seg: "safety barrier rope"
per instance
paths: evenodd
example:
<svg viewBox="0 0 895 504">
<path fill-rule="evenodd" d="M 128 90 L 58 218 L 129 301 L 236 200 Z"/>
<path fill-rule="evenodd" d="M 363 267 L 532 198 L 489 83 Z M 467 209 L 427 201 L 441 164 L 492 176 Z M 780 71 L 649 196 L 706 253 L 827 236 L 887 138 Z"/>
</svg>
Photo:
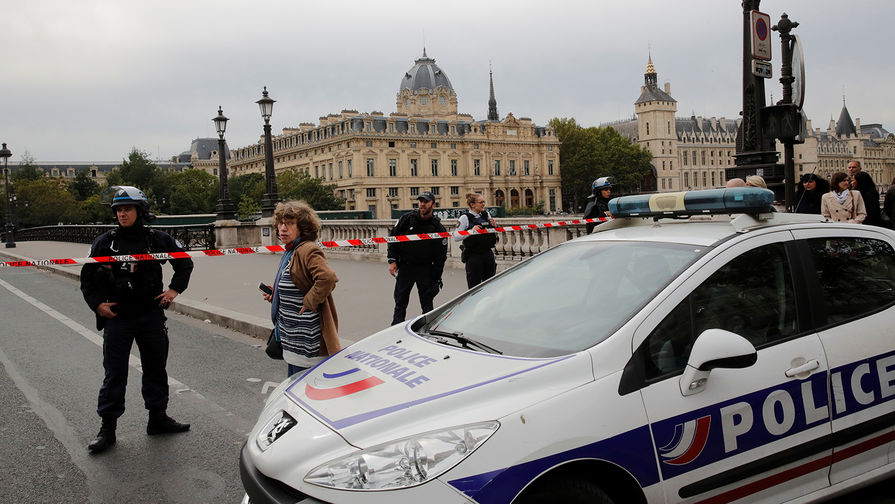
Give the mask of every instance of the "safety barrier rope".
<svg viewBox="0 0 895 504">
<path fill-rule="evenodd" d="M 0 262 L 0 267 L 25 267 L 55 265 L 77 265 L 81 264 L 147 261 L 257 254 L 269 254 L 285 252 L 285 247 L 280 245 L 253 247 L 241 247 L 225 249 L 214 249 L 195 251 L 106 256 L 15 261 Z M 599 218 L 579 219 L 549 223 L 506 226 L 482 229 L 435 233 L 392 236 L 317 242 L 318 246 L 325 248 L 335 248 L 398 243 L 434 239 L 443 239 L 455 236 L 468 236 L 492 233 L 502 233 L 532 229 L 539 229 L 605 222 L 612 218 Z"/>
</svg>

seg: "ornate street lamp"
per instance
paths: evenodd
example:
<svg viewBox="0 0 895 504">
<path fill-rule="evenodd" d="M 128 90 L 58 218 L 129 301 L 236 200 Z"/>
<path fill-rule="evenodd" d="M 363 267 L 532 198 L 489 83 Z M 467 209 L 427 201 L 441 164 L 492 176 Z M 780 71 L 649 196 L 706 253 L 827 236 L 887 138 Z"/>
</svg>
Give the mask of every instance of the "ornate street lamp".
<svg viewBox="0 0 895 504">
<path fill-rule="evenodd" d="M 8 170 L 8 159 L 12 154 L 8 148 L 6 143 L 2 143 L 2 149 L 0 149 L 0 157 L 3 161 L 3 166 L 5 182 L 6 210 L 6 221 L 5 225 L 6 229 L 6 248 L 15 248 L 16 246 L 14 236 L 14 225 L 12 219 L 11 208 L 12 196 L 9 191 Z"/>
<path fill-rule="evenodd" d="M 225 144 L 224 135 L 228 118 L 223 115 L 221 107 L 219 105 L 218 115 L 212 119 L 219 137 L 218 147 L 219 165 L 219 197 L 216 208 L 217 220 L 233 220 L 235 216 L 233 205 L 229 197 L 228 184 L 228 176 L 225 155 L 226 144 Z"/>
<path fill-rule="evenodd" d="M 271 134 L 271 127 L 269 121 L 272 114 L 272 109 L 275 101 L 269 97 L 265 85 L 262 98 L 256 102 L 259 105 L 264 122 L 265 148 L 265 174 L 266 190 L 261 205 L 262 217 L 272 217 L 277 202 L 279 198 L 276 181 L 276 176 L 274 168 L 272 143 Z"/>
</svg>

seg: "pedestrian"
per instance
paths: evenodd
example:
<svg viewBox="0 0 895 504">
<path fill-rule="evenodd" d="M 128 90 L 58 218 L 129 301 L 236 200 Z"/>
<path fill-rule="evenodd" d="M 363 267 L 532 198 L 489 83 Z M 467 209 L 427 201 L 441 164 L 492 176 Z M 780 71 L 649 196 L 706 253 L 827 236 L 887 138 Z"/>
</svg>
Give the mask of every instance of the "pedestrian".
<svg viewBox="0 0 895 504">
<path fill-rule="evenodd" d="M 338 318 L 332 294 L 338 280 L 337 276 L 328 263 L 322 250 L 316 243 L 320 228 L 319 218 L 312 208 L 303 201 L 279 202 L 274 209 L 273 221 L 278 237 L 285 245 L 286 251 L 279 263 L 271 294 L 263 294 L 264 299 L 271 302 L 271 319 L 274 325 L 275 337 L 282 343 L 283 357 L 287 364 L 287 377 L 303 371 L 320 363 L 328 356 L 341 350 L 338 334 Z"/>
<path fill-rule="evenodd" d="M 394 294 L 395 306 L 391 325 L 401 323 L 405 318 L 411 290 L 416 283 L 422 313 L 427 313 L 433 309 L 434 298 L 442 287 L 442 274 L 447 255 L 447 240 L 429 239 L 388 244 L 388 271 L 396 280 Z M 446 231 L 439 218 L 434 215 L 435 197 L 433 193 L 426 191 L 418 195 L 419 208 L 403 215 L 396 223 L 390 233 L 391 236 L 430 233 L 442 233 Z"/>
<path fill-rule="evenodd" d="M 612 186 L 609 177 L 601 177 L 594 180 L 592 184 L 592 194 L 588 197 L 588 201 L 585 209 L 583 219 L 589 219 L 611 217 L 609 210 L 608 203 L 610 199 Z M 590 234 L 594 228 L 598 223 L 586 223 L 586 233 Z"/>
<path fill-rule="evenodd" d="M 756 175 L 748 175 L 745 180 L 745 185 L 751 187 L 767 188 L 766 182 L 762 176 Z"/>
<path fill-rule="evenodd" d="M 887 190 L 885 194 L 882 212 L 881 216 L 884 222 L 888 220 L 888 228 L 895 228 L 895 179 L 893 179 L 892 183 Z"/>
<path fill-rule="evenodd" d="M 838 222 L 861 223 L 865 220 L 867 214 L 864 202 L 860 192 L 853 190 L 849 190 L 849 176 L 844 172 L 837 172 L 832 175 L 830 184 L 832 188 L 831 192 L 824 194 L 821 202 L 822 213 L 827 219 Z"/>
<path fill-rule="evenodd" d="M 492 233 L 464 237 L 460 235 L 454 237 L 454 241 L 462 241 L 461 248 L 461 260 L 466 266 L 466 275 L 467 285 L 469 289 L 496 275 L 496 261 L 493 249 L 498 240 L 497 234 Z M 469 210 L 459 217 L 457 231 L 469 230 L 474 231 L 496 227 L 495 221 L 485 209 L 485 199 L 481 194 L 473 193 L 466 193 L 466 199 Z"/>
<path fill-rule="evenodd" d="M 87 447 L 91 454 L 104 452 L 116 442 L 117 419 L 125 412 L 125 396 L 131 347 L 135 341 L 139 349 L 142 368 L 142 394 L 149 416 L 146 430 L 148 435 L 178 433 L 188 431 L 191 425 L 177 422 L 166 414 L 169 392 L 166 364 L 169 348 L 169 340 L 164 311 L 176 296 L 187 288 L 193 267 L 191 258 L 170 260 L 174 272 L 167 290 L 163 288 L 162 265 L 165 261 L 128 261 L 84 264 L 81 273 L 81 290 L 89 308 L 96 313 L 97 329 L 103 329 L 103 357 L 104 379 L 98 395 L 97 413 L 102 419 L 100 431 Z M 144 221 L 151 222 L 155 217 L 150 213 L 148 200 L 143 192 L 133 186 L 113 186 L 110 190 L 112 197 L 110 204 L 119 224 L 116 228 L 102 234 L 93 242 L 89 255 L 93 257 L 174 252 L 182 252 L 184 247 L 167 233 L 144 226 Z"/>
<path fill-rule="evenodd" d="M 741 178 L 732 178 L 727 181 L 725 187 L 728 188 L 744 187 L 746 186 L 746 182 Z"/>
<path fill-rule="evenodd" d="M 824 178 L 812 173 L 806 173 L 801 176 L 796 192 L 795 199 L 797 203 L 795 213 L 816 214 L 821 214 L 821 200 L 824 194 L 828 193 L 830 189 L 830 184 Z"/>
<path fill-rule="evenodd" d="M 847 166 L 848 172 L 850 179 L 850 189 L 853 189 L 860 193 L 864 201 L 868 217 L 864 220 L 864 224 L 882 226 L 881 214 L 879 200 L 879 193 L 871 175 L 866 172 L 862 171 L 860 162 L 856 160 L 850 160 Z"/>
</svg>

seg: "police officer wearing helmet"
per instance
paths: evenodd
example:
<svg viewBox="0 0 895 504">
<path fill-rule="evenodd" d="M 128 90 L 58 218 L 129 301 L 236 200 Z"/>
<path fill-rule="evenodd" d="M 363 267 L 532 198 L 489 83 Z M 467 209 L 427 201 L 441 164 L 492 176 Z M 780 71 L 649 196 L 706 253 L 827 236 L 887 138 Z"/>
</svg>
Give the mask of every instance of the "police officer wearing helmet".
<svg viewBox="0 0 895 504">
<path fill-rule="evenodd" d="M 163 288 L 162 265 L 165 261 L 139 261 L 84 264 L 81 274 L 81 289 L 85 300 L 97 318 L 97 329 L 103 329 L 103 354 L 104 380 L 99 391 L 97 412 L 102 420 L 101 428 L 95 439 L 89 443 L 88 450 L 94 454 L 105 451 L 116 442 L 117 419 L 125 411 L 125 397 L 130 351 L 134 342 L 138 345 L 142 367 L 142 393 L 149 415 L 147 434 L 152 435 L 185 432 L 191 425 L 177 422 L 166 414 L 169 390 L 166 366 L 169 344 L 164 312 L 174 298 L 187 288 L 193 265 L 191 258 L 171 260 L 174 272 L 168 289 Z M 154 220 L 143 192 L 133 186 L 113 186 L 110 204 L 118 222 L 118 227 L 99 236 L 93 243 L 89 255 L 93 257 L 170 252 L 183 252 L 182 246 L 167 233 L 144 226 L 143 221 Z"/>
<path fill-rule="evenodd" d="M 585 219 L 592 218 L 612 217 L 609 211 L 608 203 L 611 195 L 611 184 L 608 177 L 600 177 L 593 181 L 592 186 L 592 194 L 588 198 L 588 202 L 585 209 L 584 216 Z M 594 228 L 599 223 L 586 223 L 586 234 L 590 234 Z"/>
<path fill-rule="evenodd" d="M 447 254 L 447 240 L 429 239 L 388 244 L 388 253 L 389 273 L 396 278 L 394 293 L 395 305 L 392 322 L 392 326 L 404 321 L 412 287 L 416 284 L 422 312 L 426 313 L 433 309 L 434 298 L 440 290 L 442 283 L 441 279 Z M 405 214 L 399 219 L 390 233 L 391 236 L 414 234 L 442 233 L 446 231 L 439 218 L 434 215 L 435 197 L 432 192 L 426 191 L 418 195 L 419 208 Z"/>
</svg>

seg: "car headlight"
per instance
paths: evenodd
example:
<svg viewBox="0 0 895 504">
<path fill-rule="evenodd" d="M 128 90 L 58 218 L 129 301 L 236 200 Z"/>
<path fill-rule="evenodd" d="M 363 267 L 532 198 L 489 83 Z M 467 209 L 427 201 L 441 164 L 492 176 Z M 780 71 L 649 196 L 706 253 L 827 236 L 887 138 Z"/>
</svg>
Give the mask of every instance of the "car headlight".
<svg viewBox="0 0 895 504">
<path fill-rule="evenodd" d="M 488 439 L 499 428 L 499 422 L 492 421 L 425 433 L 369 448 L 326 463 L 312 470 L 304 480 L 308 483 L 337 489 L 374 490 L 400 488 L 418 485 L 439 476 L 463 460 Z"/>
</svg>

